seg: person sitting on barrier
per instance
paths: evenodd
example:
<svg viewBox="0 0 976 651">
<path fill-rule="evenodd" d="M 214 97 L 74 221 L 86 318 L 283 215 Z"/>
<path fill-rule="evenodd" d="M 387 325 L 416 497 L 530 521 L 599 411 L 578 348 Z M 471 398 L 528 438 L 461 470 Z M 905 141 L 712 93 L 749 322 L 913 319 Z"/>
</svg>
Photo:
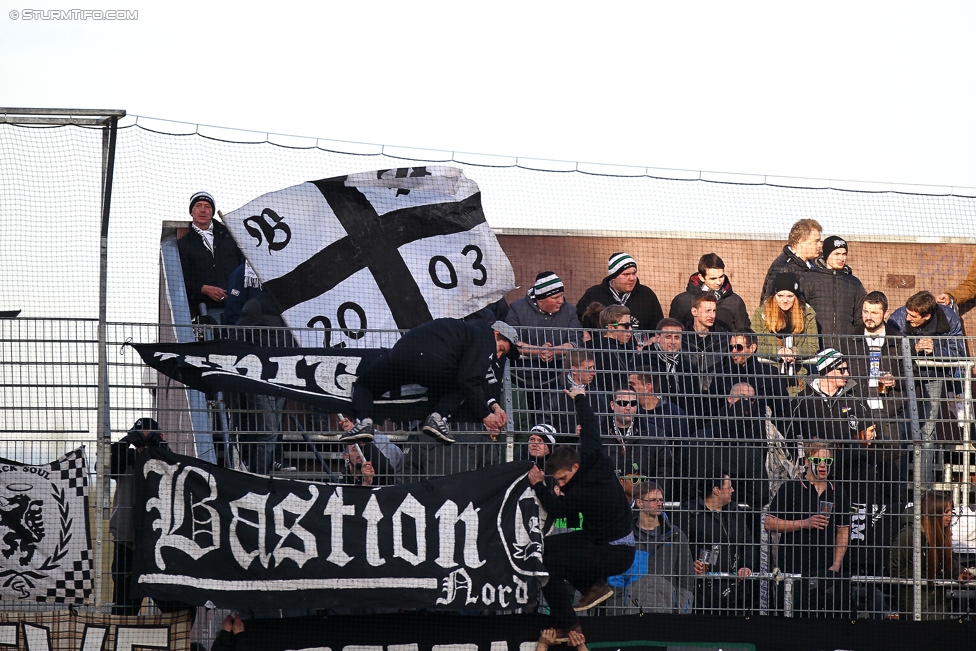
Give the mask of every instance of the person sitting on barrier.
<svg viewBox="0 0 976 651">
<path fill-rule="evenodd" d="M 820 440 L 811 440 L 804 445 L 805 461 L 804 477 L 783 483 L 774 497 L 764 521 L 765 530 L 780 534 L 778 567 L 785 573 L 801 575 L 793 584 L 794 612 L 813 617 L 819 611 L 831 616 L 846 617 L 849 613 L 849 590 L 841 575 L 848 546 L 850 530 L 850 507 L 846 492 L 828 477 L 835 457 L 832 445 Z"/>
<path fill-rule="evenodd" d="M 191 196 L 189 210 L 192 220 L 189 225 L 189 231 L 177 241 L 186 292 L 192 314 L 196 313 L 200 303 L 205 305 L 209 315 L 217 318 L 224 312 L 229 276 L 245 260 L 225 225 L 212 220 L 216 211 L 214 198 L 208 192 L 198 192 Z"/>
<path fill-rule="evenodd" d="M 575 417 L 575 408 L 567 397 L 564 391 L 577 386 L 589 388 L 593 385 L 596 377 L 594 352 L 591 350 L 576 349 L 567 354 L 570 370 L 563 373 L 556 383 L 555 387 L 543 396 L 543 412 L 537 420 L 537 424 L 543 422 L 551 423 L 559 434 L 578 435 L 578 427 Z"/>
<path fill-rule="evenodd" d="M 424 422 L 423 431 L 444 443 L 454 443 L 448 419 L 458 414 L 463 403 L 480 418 L 487 429 L 497 431 L 505 426 L 508 416 L 496 400 L 487 398 L 489 390 L 487 377 L 493 362 L 507 357 L 511 360 L 518 360 L 517 335 L 513 327 L 499 320 L 490 327 L 481 322 L 445 318 L 428 322 L 409 331 L 385 354 L 377 358 L 359 375 L 354 384 L 352 401 L 357 423 L 339 439 L 343 442 L 372 440 L 374 436 L 373 405 L 374 397 L 406 384 L 416 383 L 427 388 L 429 401 L 434 410 Z"/>
<path fill-rule="evenodd" d="M 582 516 L 582 529 L 547 537 L 543 561 L 550 578 L 543 589 L 554 623 L 563 633 L 580 628 L 575 612 L 593 608 L 613 595 L 606 578 L 622 572 L 634 561 L 634 546 L 630 505 L 618 480 L 614 468 L 601 443 L 599 422 L 590 404 L 584 389 L 577 387 L 566 391 L 574 401 L 581 429 L 579 451 L 569 446 L 558 446 L 548 461 L 545 473 L 535 466 L 529 469 L 528 478 L 542 506 L 552 518 Z M 561 494 L 557 495 L 545 482 L 547 472 L 553 476 Z M 584 595 L 573 607 L 572 596 L 574 587 Z"/>
<path fill-rule="evenodd" d="M 632 565 L 623 573 L 610 577 L 609 583 L 620 590 L 609 604 L 613 612 L 623 614 L 639 614 L 646 612 L 677 614 L 690 614 L 694 605 L 693 578 L 693 563 L 687 536 L 665 513 L 665 492 L 656 482 L 640 482 L 635 492 L 637 514 L 633 527 L 637 548 Z"/>
<path fill-rule="evenodd" d="M 970 570 L 962 568 L 957 557 L 953 554 L 951 529 L 954 516 L 951 497 L 942 491 L 927 491 L 916 505 L 921 511 L 921 574 L 923 582 L 921 589 L 921 600 L 918 606 L 923 620 L 944 619 L 952 616 L 946 585 L 933 585 L 929 581 L 948 580 L 970 581 L 976 578 Z M 914 524 L 911 519 L 908 525 L 897 535 L 891 560 L 891 576 L 911 580 L 914 576 Z M 899 610 L 904 618 L 911 619 L 915 608 L 914 585 L 899 585 L 898 590 Z"/>
<path fill-rule="evenodd" d="M 815 311 L 798 296 L 799 284 L 796 274 L 782 273 L 775 276 L 771 286 L 773 293 L 759 305 L 753 317 L 753 326 L 759 336 L 758 355 L 765 360 L 779 365 L 782 375 L 802 375 L 798 366 L 805 358 L 812 357 L 819 349 L 819 341 Z"/>
<path fill-rule="evenodd" d="M 733 502 L 734 486 L 729 475 L 718 470 L 702 468 L 710 476 L 700 482 L 701 491 L 697 499 L 684 505 L 677 518 L 689 541 L 696 575 L 701 576 L 709 572 L 720 572 L 746 577 L 751 576 L 753 567 L 758 567 L 758 552 L 748 522 L 748 515 Z M 696 582 L 696 611 L 705 614 L 748 614 L 754 606 L 753 582 L 715 578 Z"/>
<path fill-rule="evenodd" d="M 627 386 L 627 376 L 636 365 L 636 349 L 634 345 L 630 310 L 624 305 L 609 305 L 600 314 L 600 322 L 603 337 L 594 338 L 584 344 L 587 350 L 593 351 L 596 372 L 595 387 L 603 396 L 619 388 Z"/>
</svg>

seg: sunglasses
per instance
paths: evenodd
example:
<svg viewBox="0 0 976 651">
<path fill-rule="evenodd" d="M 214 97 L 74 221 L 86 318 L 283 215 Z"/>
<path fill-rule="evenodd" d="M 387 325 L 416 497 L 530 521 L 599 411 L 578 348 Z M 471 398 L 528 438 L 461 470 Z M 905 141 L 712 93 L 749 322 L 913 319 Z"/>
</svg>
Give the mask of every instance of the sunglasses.
<svg viewBox="0 0 976 651">
<path fill-rule="evenodd" d="M 617 406 L 624 407 L 634 407 L 638 406 L 638 400 L 615 400 L 614 402 Z"/>
<path fill-rule="evenodd" d="M 814 457 L 807 457 L 813 464 L 813 465 L 817 465 L 824 464 L 828 466 L 832 465 L 834 458 Z"/>
<path fill-rule="evenodd" d="M 607 324 L 612 327 L 617 327 L 625 329 L 631 329 L 632 327 L 632 323 L 630 322 L 625 322 L 621 323 L 613 323 Z"/>
<path fill-rule="evenodd" d="M 730 350 L 736 352 L 741 352 L 745 350 L 746 350 L 747 346 L 742 344 L 731 344 L 730 346 Z"/>
</svg>

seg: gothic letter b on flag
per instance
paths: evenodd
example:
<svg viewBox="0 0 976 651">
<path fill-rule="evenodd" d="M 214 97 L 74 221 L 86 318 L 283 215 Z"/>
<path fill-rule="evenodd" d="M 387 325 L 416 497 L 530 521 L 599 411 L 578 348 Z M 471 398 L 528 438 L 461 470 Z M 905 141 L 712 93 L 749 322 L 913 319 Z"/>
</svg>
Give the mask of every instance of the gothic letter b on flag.
<svg viewBox="0 0 976 651">
<path fill-rule="evenodd" d="M 329 343 L 313 333 L 296 333 L 303 346 L 319 346 L 362 339 L 366 330 L 409 329 L 435 318 L 461 318 L 494 302 L 514 287 L 514 273 L 508 259 L 485 220 L 479 187 L 458 168 L 436 166 L 380 170 L 304 183 L 258 197 L 225 217 L 225 222 L 291 328 L 342 329 Z"/>
</svg>

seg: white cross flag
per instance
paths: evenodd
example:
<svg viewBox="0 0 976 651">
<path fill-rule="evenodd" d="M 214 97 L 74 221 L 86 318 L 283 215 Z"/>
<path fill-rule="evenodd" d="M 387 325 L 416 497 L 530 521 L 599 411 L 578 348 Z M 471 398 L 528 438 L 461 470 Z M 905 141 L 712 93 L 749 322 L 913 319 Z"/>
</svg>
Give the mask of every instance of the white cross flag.
<svg viewBox="0 0 976 651">
<path fill-rule="evenodd" d="M 361 339 L 367 329 L 408 329 L 439 317 L 461 318 L 501 298 L 515 284 L 512 266 L 484 218 L 479 187 L 458 168 L 436 166 L 381 170 L 303 183 L 258 197 L 223 218 L 290 328 L 342 328 L 342 338 Z M 322 346 L 322 339 L 306 332 L 294 332 L 302 346 Z"/>
</svg>

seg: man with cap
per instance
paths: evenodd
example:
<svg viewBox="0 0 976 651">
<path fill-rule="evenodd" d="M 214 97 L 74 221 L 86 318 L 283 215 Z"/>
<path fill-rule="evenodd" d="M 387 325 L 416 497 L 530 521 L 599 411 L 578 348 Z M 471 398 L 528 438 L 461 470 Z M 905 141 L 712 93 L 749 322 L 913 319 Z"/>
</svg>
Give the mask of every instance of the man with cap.
<svg viewBox="0 0 976 651">
<path fill-rule="evenodd" d="M 532 413 L 541 410 L 545 391 L 552 389 L 560 370 L 564 368 L 563 361 L 565 354 L 579 345 L 582 327 L 573 307 L 565 301 L 564 283 L 553 271 L 545 271 L 537 275 L 535 283 L 527 292 L 525 297 L 514 302 L 511 306 L 505 321 L 516 329 L 519 339 L 517 343 L 521 355 L 514 378 L 517 384 L 525 389 L 527 407 Z"/>
<path fill-rule="evenodd" d="M 816 260 L 813 271 L 799 275 L 800 288 L 808 304 L 814 308 L 820 333 L 824 336 L 831 335 L 855 335 L 862 333 L 861 306 L 866 295 L 866 291 L 861 281 L 854 276 L 851 268 L 847 265 L 848 245 L 846 240 L 838 236 L 829 236 L 823 240 L 822 255 Z M 843 346 L 842 338 L 831 338 L 838 340 L 833 343 Z"/>
<path fill-rule="evenodd" d="M 410 329 L 386 354 L 378 358 L 359 374 L 353 388 L 352 403 L 357 423 L 338 440 L 345 442 L 373 440 L 374 431 L 373 412 L 374 397 L 407 384 L 417 384 L 427 388 L 428 403 L 433 409 L 424 424 L 423 431 L 444 443 L 453 443 L 449 423 L 450 418 L 457 415 L 463 402 L 466 409 L 474 412 L 488 430 L 501 430 L 507 422 L 507 415 L 495 399 L 489 397 L 488 375 L 493 363 L 506 357 L 513 361 L 519 358 L 516 329 L 502 321 L 496 321 L 491 327 L 480 321 L 441 318 Z"/>
<path fill-rule="evenodd" d="M 192 312 L 202 303 L 206 306 L 209 315 L 218 316 L 223 312 L 227 296 L 228 280 L 232 272 L 243 263 L 244 259 L 237 245 L 224 225 L 213 220 L 216 209 L 213 197 L 208 192 L 197 192 L 191 197 L 189 210 L 192 220 L 189 225 L 189 231 L 177 242 L 187 296 Z"/>
<path fill-rule="evenodd" d="M 783 273 L 794 273 L 799 276 L 813 269 L 815 261 L 821 253 L 821 238 L 823 227 L 814 219 L 801 219 L 793 224 L 790 231 L 787 244 L 783 248 L 782 252 L 771 264 L 764 280 L 761 301 L 776 293 L 773 284 L 777 275 Z M 754 321 L 752 328 L 756 328 Z"/>
<path fill-rule="evenodd" d="M 626 306 L 630 309 L 633 327 L 645 330 L 653 329 L 664 316 L 658 297 L 652 289 L 639 282 L 637 264 L 632 256 L 624 252 L 616 252 L 608 259 L 608 276 L 599 284 L 589 288 L 577 304 L 577 316 L 581 318 L 591 303 L 598 302 L 606 306 L 617 304 Z"/>
</svg>

